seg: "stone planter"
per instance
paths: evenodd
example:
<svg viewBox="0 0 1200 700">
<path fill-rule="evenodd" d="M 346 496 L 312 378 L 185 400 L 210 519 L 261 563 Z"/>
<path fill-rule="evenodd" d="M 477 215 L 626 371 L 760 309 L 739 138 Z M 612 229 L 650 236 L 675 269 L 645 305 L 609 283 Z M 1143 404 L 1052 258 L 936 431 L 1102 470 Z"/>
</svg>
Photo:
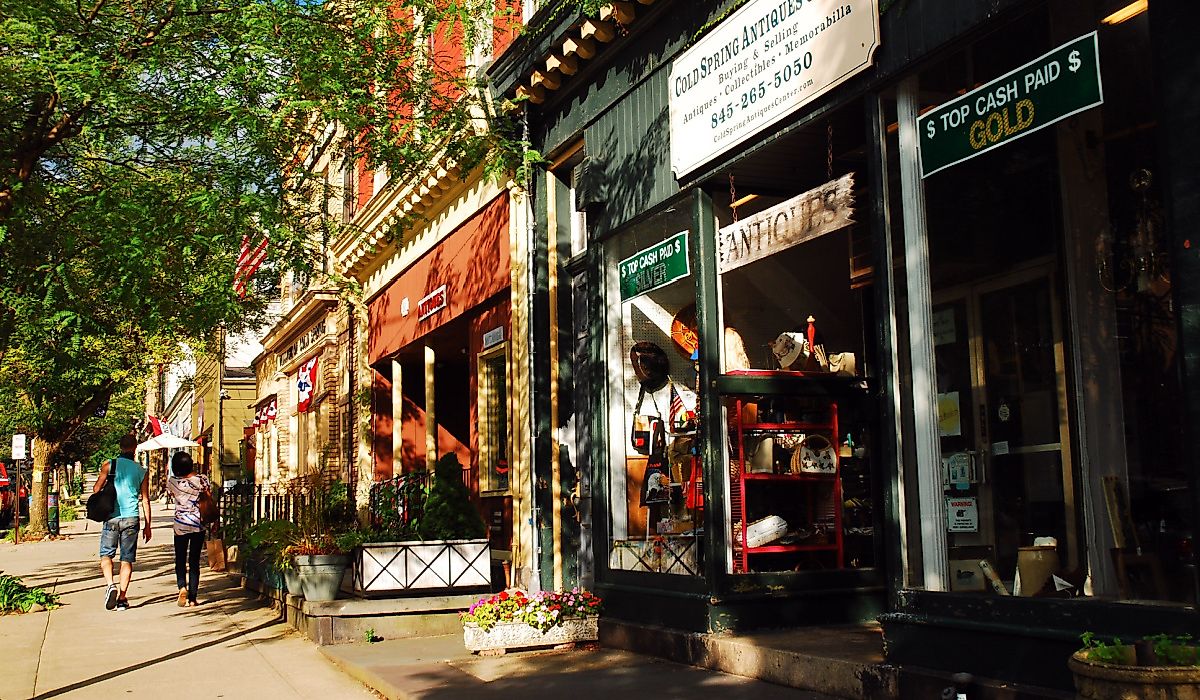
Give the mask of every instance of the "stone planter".
<svg viewBox="0 0 1200 700">
<path fill-rule="evenodd" d="M 488 539 L 474 540 L 444 540 L 365 543 L 356 552 L 354 579 L 356 592 L 366 594 L 408 591 L 422 589 L 448 589 L 485 588 L 491 585 L 491 563 Z"/>
<path fill-rule="evenodd" d="M 484 631 L 473 623 L 464 624 L 464 642 L 467 649 L 474 652 L 548 646 L 584 641 L 594 641 L 598 639 L 598 615 L 589 618 L 564 620 L 561 625 L 551 628 L 544 633 L 539 630 L 524 623 L 510 622 L 502 622 L 497 624 L 488 631 Z"/>
<path fill-rule="evenodd" d="M 349 561 L 349 555 L 306 555 L 296 557 L 296 566 L 301 581 L 304 597 L 311 601 L 330 601 L 336 599 Z"/>
<path fill-rule="evenodd" d="M 288 594 L 296 596 L 303 596 L 303 586 L 301 577 L 298 570 L 294 567 L 281 572 L 286 588 Z"/>
<path fill-rule="evenodd" d="M 1139 700 L 1200 700 L 1200 666 L 1142 666 L 1106 663 L 1090 660 L 1087 656 L 1087 650 L 1081 650 L 1071 657 L 1068 664 L 1074 676 L 1078 700 L 1125 700 L 1135 698 Z M 1130 659 L 1132 663 L 1132 647 L 1128 647 Z"/>
</svg>

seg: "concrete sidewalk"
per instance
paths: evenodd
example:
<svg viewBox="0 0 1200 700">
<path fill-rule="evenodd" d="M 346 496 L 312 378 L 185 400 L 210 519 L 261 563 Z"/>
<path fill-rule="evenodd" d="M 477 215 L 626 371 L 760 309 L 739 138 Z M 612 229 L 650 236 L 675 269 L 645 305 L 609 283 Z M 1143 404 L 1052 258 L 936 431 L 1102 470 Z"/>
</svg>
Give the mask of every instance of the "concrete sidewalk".
<svg viewBox="0 0 1200 700">
<path fill-rule="evenodd" d="M 446 636 L 391 640 L 370 644 L 363 643 L 320 647 L 322 652 L 347 672 L 390 700 L 465 700 L 496 697 L 540 697 L 579 700 L 613 700 L 617 698 L 641 698 L 695 700 L 707 698 L 770 700 L 834 700 L 827 696 L 674 663 L 629 652 L 612 649 L 511 653 L 498 657 L 478 657 L 466 651 L 460 634 Z"/>
<path fill-rule="evenodd" d="M 49 587 L 61 594 L 64 607 L 46 613 L 0 616 L 0 700 L 55 698 L 167 697 L 184 698 L 370 698 L 374 695 L 335 667 L 268 608 L 234 585 L 229 577 L 203 570 L 199 608 L 177 608 L 169 509 L 155 503 L 153 537 L 149 544 L 141 543 L 129 596 L 132 607 L 126 611 L 106 611 L 102 603 L 103 585 L 97 561 L 99 524 L 84 521 L 64 525 L 62 532 L 71 539 L 16 546 L 0 542 L 0 572 L 22 577 L 27 584 Z"/>
</svg>

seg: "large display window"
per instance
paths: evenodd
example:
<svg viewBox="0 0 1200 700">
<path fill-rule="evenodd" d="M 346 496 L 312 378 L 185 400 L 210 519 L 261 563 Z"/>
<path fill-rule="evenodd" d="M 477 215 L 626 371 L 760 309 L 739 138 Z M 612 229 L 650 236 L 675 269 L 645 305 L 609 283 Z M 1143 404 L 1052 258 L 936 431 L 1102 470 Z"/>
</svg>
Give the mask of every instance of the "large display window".
<svg viewBox="0 0 1200 700">
<path fill-rule="evenodd" d="M 683 205 L 669 208 L 609 240 L 605 245 L 608 402 L 609 413 L 609 569 L 679 576 L 702 576 L 704 557 L 704 487 L 699 452 L 697 393 L 699 339 L 696 324 L 696 283 L 691 264 L 693 237 L 691 214 Z"/>
<path fill-rule="evenodd" d="M 870 218 L 856 211 L 856 192 L 862 191 L 868 172 L 861 103 L 856 102 L 774 146 L 772 151 L 742 165 L 742 178 L 731 177 L 728 204 L 717 201 L 717 289 L 722 333 L 720 370 L 728 390 L 722 395 L 726 465 L 728 503 L 726 572 L 734 574 L 830 571 L 876 567 L 877 484 L 871 464 L 877 417 L 871 409 L 868 377 L 876 341 L 870 327 L 874 314 L 873 259 Z M 773 178 L 781 152 L 795 162 L 788 178 Z"/>
<path fill-rule="evenodd" d="M 1100 6 L 1051 4 L 1032 11 L 917 76 L 886 102 L 893 122 L 913 121 L 888 133 L 893 218 L 904 221 L 895 269 L 899 281 L 927 264 L 928 300 L 919 299 L 921 279 L 898 283 L 898 322 L 905 342 L 900 380 L 906 407 L 903 474 L 908 518 L 908 585 L 984 595 L 1198 602 L 1190 469 L 1182 458 L 1177 343 L 1162 202 L 1164 174 L 1157 161 L 1157 117 L 1147 13 L 1108 22 Z M 905 127 L 924 134 L 915 114 L 930 114 L 965 95 L 980 148 L 961 159 L 935 163 L 931 142 L 922 141 L 925 163 L 914 163 L 907 182 L 901 163 L 917 156 L 903 147 Z M 1057 120 L 1049 91 L 1069 89 L 1072 97 L 1096 93 L 1074 113 Z M 925 425 L 933 442 L 936 464 L 918 455 Z M 1012 105 L 986 101 L 1015 80 Z M 927 255 L 911 244 L 915 234 L 924 238 Z M 1089 69 L 1103 90 L 1089 87 Z M 1098 59 L 1085 62 L 1093 46 Z"/>
</svg>

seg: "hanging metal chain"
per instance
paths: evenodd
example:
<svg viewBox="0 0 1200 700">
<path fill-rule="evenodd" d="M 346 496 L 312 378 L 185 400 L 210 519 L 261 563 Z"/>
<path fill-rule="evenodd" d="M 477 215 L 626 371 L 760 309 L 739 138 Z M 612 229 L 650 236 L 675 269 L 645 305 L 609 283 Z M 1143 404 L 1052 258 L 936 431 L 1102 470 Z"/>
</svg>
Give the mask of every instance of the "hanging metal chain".
<svg viewBox="0 0 1200 700">
<path fill-rule="evenodd" d="M 833 166 L 833 127 L 832 122 L 829 122 L 827 126 L 827 180 L 832 180 Z"/>
<path fill-rule="evenodd" d="M 737 203 L 737 197 L 735 185 L 734 176 L 731 171 L 729 175 L 730 195 L 730 201 L 732 213 L 732 218 L 735 223 L 738 221 Z"/>
</svg>

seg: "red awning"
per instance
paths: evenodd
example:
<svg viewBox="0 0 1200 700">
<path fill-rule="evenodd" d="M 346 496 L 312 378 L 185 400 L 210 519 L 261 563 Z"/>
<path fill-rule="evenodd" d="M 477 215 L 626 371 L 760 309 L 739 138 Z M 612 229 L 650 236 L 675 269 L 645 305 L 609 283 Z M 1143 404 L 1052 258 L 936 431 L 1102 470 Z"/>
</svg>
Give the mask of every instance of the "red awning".
<svg viewBox="0 0 1200 700">
<path fill-rule="evenodd" d="M 10 484 L 10 480 L 4 463 L 0 462 L 0 486 L 6 486 Z"/>
</svg>

